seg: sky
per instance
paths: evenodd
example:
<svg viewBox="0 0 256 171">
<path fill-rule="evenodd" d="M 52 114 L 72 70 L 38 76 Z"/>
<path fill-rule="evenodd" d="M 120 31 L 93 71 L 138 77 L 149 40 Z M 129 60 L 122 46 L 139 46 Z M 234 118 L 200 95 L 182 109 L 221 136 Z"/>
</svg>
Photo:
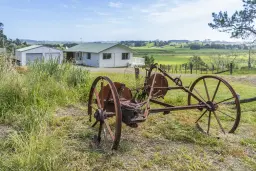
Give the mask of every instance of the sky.
<svg viewBox="0 0 256 171">
<path fill-rule="evenodd" d="M 18 38 L 22 39 L 43 40 L 72 41 L 109 41 L 132 40 L 154 40 L 158 39 L 163 40 L 183 39 L 194 40 L 201 40 L 208 39 L 217 40 L 236 41 L 236 39 L 230 39 L 230 35 L 226 33 L 222 33 L 211 29 L 207 24 L 212 21 L 212 12 L 227 11 L 231 13 L 242 8 L 242 0 L 116 0 L 24 0 L 0 0 L 0 22 L 4 23 L 4 32 L 8 37 L 13 39 Z"/>
</svg>

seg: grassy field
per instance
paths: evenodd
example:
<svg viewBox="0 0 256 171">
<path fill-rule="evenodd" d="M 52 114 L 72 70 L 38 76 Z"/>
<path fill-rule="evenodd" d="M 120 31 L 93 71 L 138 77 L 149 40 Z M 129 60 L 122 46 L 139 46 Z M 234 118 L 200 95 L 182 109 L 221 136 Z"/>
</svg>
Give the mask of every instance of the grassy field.
<svg viewBox="0 0 256 171">
<path fill-rule="evenodd" d="M 85 70 L 76 68 L 69 64 L 58 65 L 53 62 L 45 64 L 37 64 L 20 73 L 15 70 L 4 61 L 0 61 L 0 79 L 5 81 L 0 82 L 0 170 L 41 170 L 115 170 L 256 170 L 256 117 L 255 113 L 256 107 L 253 103 L 242 105 L 242 117 L 240 127 L 235 134 L 217 137 L 204 135 L 196 129 L 194 122 L 199 113 L 195 111 L 178 111 L 166 116 L 160 114 L 150 116 L 148 120 L 135 129 L 124 126 L 122 132 L 122 139 L 119 150 L 114 152 L 100 148 L 90 146 L 92 137 L 97 133 L 97 129 L 92 129 L 88 120 L 86 103 L 89 89 L 93 79 L 100 75 L 108 75 L 112 80 L 123 82 L 129 87 L 134 88 L 136 83 L 132 74 L 96 73 L 90 73 Z M 229 81 L 242 98 L 256 96 L 255 77 L 238 77 L 222 76 Z M 187 96 L 182 92 L 170 92 L 164 100 L 175 105 L 187 104 Z M 183 75 L 184 85 L 188 85 L 198 76 L 194 75 Z"/>
<path fill-rule="evenodd" d="M 170 46 L 166 46 L 162 48 L 158 47 L 135 47 L 131 48 L 135 51 L 134 56 L 139 57 L 141 57 L 147 55 L 151 56 L 152 55 L 159 64 L 174 65 L 178 64 L 176 65 L 187 63 L 190 57 L 194 55 L 200 56 L 207 64 L 211 61 L 211 58 L 214 58 L 220 55 L 230 58 L 231 62 L 235 57 L 237 54 L 236 61 L 234 62 L 240 63 L 246 66 L 247 65 L 246 63 L 248 59 L 248 51 L 244 50 L 239 50 L 219 49 L 207 49 L 195 50 L 191 50 L 187 48 L 179 48 Z"/>
</svg>

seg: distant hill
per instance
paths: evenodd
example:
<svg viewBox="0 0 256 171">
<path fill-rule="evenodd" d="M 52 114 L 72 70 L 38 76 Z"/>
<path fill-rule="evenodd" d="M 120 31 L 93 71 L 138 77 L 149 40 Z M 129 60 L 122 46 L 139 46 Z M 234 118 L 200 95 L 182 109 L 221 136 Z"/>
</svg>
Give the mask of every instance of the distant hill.
<svg viewBox="0 0 256 171">
<path fill-rule="evenodd" d="M 25 39 L 21 39 L 22 42 L 28 42 L 26 43 L 31 45 L 38 44 L 59 44 L 74 43 L 80 43 L 77 41 L 55 41 L 41 40 L 37 40 Z"/>
<path fill-rule="evenodd" d="M 224 44 L 242 44 L 246 42 L 232 42 L 216 40 L 206 40 L 200 41 L 202 40 L 186 40 L 180 39 L 182 40 L 168 40 L 168 42 L 177 43 L 207 43 Z M 59 44 L 76 43 L 82 43 L 80 42 L 82 41 L 56 41 L 40 40 L 22 39 L 21 40 L 21 41 L 26 42 L 31 45 L 38 44 Z M 94 42 L 111 43 L 116 43 L 117 41 L 96 41 Z M 118 41 L 120 42 L 134 42 L 129 40 L 127 41 Z M 148 42 L 148 40 L 140 40 L 140 42 Z M 87 42 L 82 42 L 83 43 L 89 43 Z M 156 41 L 160 41 L 162 40 L 158 40 Z M 153 40 L 152 42 L 154 42 Z"/>
</svg>

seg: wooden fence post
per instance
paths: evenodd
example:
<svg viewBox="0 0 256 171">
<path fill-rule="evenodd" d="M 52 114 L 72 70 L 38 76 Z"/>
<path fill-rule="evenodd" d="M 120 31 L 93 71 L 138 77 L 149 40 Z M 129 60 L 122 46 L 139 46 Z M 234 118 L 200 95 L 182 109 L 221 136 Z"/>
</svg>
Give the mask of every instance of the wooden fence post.
<svg viewBox="0 0 256 171">
<path fill-rule="evenodd" d="M 136 67 L 135 70 L 135 77 L 137 81 L 139 79 L 139 75 L 140 71 L 139 68 Z"/>
<path fill-rule="evenodd" d="M 230 75 L 234 74 L 233 73 L 233 63 L 230 63 Z"/>
</svg>

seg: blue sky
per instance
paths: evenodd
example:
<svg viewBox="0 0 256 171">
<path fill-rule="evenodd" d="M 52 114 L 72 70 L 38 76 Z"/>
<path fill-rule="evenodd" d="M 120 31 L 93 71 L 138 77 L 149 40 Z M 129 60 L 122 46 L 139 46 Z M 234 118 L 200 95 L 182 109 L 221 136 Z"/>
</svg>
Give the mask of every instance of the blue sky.
<svg viewBox="0 0 256 171">
<path fill-rule="evenodd" d="M 40 40 L 61 40 L 78 41 L 82 38 L 83 41 L 108 41 L 131 40 L 152 40 L 159 39 L 164 40 L 177 39 L 202 40 L 206 39 L 219 40 L 230 40 L 228 34 L 224 33 L 220 33 L 209 28 L 207 24 L 212 20 L 211 13 L 223 10 L 233 12 L 237 9 L 242 8 L 242 0 L 116 0 L 25 0 L 0 0 L 0 21 L 4 23 L 5 27 L 4 32 L 11 38 L 33 39 Z"/>
</svg>

